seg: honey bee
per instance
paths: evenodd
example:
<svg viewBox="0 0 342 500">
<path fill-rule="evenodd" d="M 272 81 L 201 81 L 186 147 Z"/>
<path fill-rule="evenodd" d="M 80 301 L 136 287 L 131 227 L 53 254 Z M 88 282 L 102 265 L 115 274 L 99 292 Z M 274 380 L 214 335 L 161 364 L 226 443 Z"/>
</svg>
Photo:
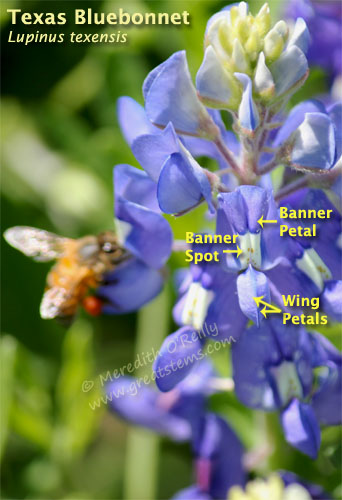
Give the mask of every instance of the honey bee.
<svg viewBox="0 0 342 500">
<path fill-rule="evenodd" d="M 70 323 L 77 312 L 78 307 L 81 303 L 90 314 L 101 313 L 101 301 L 95 297 L 86 296 L 90 290 L 96 288 L 100 285 L 106 272 L 112 271 L 129 256 L 125 249 L 120 245 L 116 236 L 113 232 L 109 231 L 101 233 L 97 236 L 87 236 L 77 239 L 66 238 L 37 228 L 22 226 L 18 226 L 7 229 L 3 236 L 11 246 L 37 261 L 44 262 L 56 260 L 55 264 L 47 275 L 46 288 L 40 306 L 40 314 L 43 319 L 49 319 L 56 318 L 65 323 Z"/>
</svg>

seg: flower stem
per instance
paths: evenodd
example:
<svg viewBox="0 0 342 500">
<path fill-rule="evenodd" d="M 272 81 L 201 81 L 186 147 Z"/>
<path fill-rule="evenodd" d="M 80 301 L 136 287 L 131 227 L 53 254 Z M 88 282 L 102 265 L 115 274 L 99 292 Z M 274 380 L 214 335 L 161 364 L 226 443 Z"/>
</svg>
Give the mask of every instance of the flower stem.
<svg viewBox="0 0 342 500">
<path fill-rule="evenodd" d="M 275 196 L 275 200 L 278 201 L 298 190 L 308 186 L 309 183 L 312 177 L 309 173 L 283 187 L 277 192 Z"/>
<path fill-rule="evenodd" d="M 236 162 L 232 152 L 229 150 L 223 141 L 221 136 L 219 136 L 214 142 L 220 152 L 230 166 L 237 176 L 241 177 L 241 173 L 240 168 L 237 162 Z"/>
<path fill-rule="evenodd" d="M 149 500 L 157 497 L 157 479 L 159 447 L 159 439 L 157 435 L 151 433 L 144 429 L 131 428 L 128 435 L 125 463 L 124 486 L 124 494 L 123 498 L 127 500 Z M 169 294 L 166 287 L 163 292 L 150 304 L 140 310 L 138 317 L 138 322 L 136 348 L 136 354 L 144 352 L 151 352 L 153 348 L 157 350 L 168 332 L 169 316 Z M 142 367 L 137 370 L 136 377 L 142 377 L 145 375 L 151 375 L 152 366 L 148 365 Z"/>
<path fill-rule="evenodd" d="M 261 167 L 259 169 L 258 173 L 259 175 L 263 175 L 271 171 L 276 167 L 279 165 L 279 161 L 277 157 L 275 156 L 274 158 L 267 163 Z"/>
</svg>

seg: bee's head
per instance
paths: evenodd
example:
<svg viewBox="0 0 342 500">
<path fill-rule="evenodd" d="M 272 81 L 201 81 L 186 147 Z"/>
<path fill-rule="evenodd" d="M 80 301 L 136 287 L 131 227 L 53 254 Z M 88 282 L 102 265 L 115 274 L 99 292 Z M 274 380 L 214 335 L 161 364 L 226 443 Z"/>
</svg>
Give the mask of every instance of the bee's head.
<svg viewBox="0 0 342 500">
<path fill-rule="evenodd" d="M 116 237 L 114 233 L 108 231 L 108 232 L 101 233 L 98 237 L 98 243 L 101 250 L 102 251 L 108 254 L 114 253 L 118 248 L 118 242 Z"/>
</svg>

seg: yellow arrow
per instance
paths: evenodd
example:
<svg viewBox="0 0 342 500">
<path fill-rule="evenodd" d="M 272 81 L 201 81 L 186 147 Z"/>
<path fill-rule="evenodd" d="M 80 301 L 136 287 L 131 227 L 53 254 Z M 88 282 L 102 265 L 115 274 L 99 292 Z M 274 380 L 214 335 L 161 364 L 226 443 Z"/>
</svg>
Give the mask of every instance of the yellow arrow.
<svg viewBox="0 0 342 500">
<path fill-rule="evenodd" d="M 273 305 L 268 303 L 263 300 L 261 300 L 265 297 L 263 296 L 259 297 L 255 297 L 253 298 L 256 303 L 257 307 L 260 307 L 261 303 L 265 307 L 260 311 L 262 315 L 266 318 L 267 318 L 267 314 L 277 313 L 281 313 L 283 311 L 282 310 Z"/>
<path fill-rule="evenodd" d="M 223 250 L 224 253 L 234 253 L 238 254 L 236 256 L 238 259 L 240 255 L 241 255 L 242 251 L 237 244 L 237 249 L 235 250 Z"/>
<path fill-rule="evenodd" d="M 267 306 L 263 306 L 265 307 L 261 310 L 260 311 L 267 320 L 267 314 L 277 313 L 281 313 L 282 311 L 282 310 L 273 306 L 270 306 L 274 309 L 267 309 Z"/>
<path fill-rule="evenodd" d="M 268 223 L 276 223 L 279 221 L 277 220 L 264 220 L 262 215 L 261 217 L 258 221 L 258 222 L 261 226 L 263 229 L 263 224 Z"/>
</svg>

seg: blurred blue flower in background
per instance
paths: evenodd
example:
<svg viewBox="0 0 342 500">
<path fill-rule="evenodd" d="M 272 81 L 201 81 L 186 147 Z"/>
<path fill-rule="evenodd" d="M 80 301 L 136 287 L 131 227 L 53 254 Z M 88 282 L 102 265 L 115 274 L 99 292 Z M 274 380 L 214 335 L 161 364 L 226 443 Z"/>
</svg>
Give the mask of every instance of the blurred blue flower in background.
<svg viewBox="0 0 342 500">
<path fill-rule="evenodd" d="M 325 69 L 331 80 L 341 75 L 342 66 L 342 35 L 341 31 L 342 11 L 342 7 L 340 2 L 332 0 L 289 0 L 286 5 L 285 12 L 287 17 L 294 19 L 301 17 L 306 20 L 311 36 L 311 43 L 307 55 L 309 62 L 313 65 L 317 65 Z"/>
</svg>

